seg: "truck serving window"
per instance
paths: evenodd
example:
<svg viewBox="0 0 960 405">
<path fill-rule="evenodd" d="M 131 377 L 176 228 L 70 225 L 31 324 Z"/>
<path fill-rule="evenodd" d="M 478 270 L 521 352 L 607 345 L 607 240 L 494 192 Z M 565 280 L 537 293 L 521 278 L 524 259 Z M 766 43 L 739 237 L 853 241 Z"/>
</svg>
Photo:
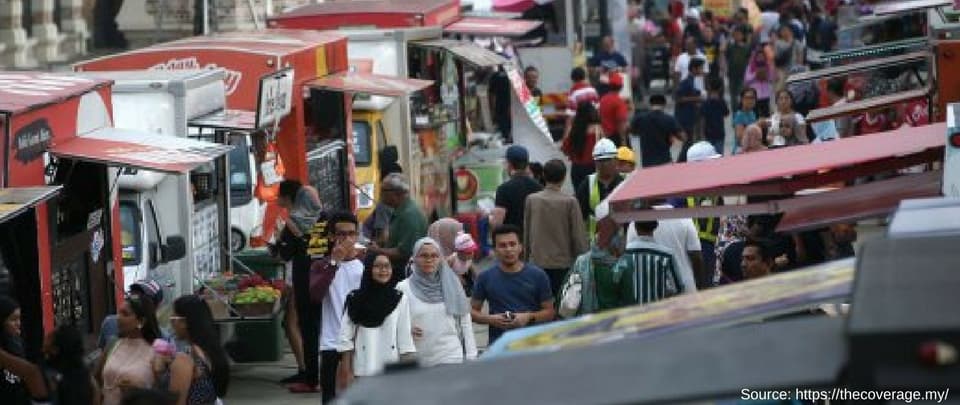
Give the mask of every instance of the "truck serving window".
<svg viewBox="0 0 960 405">
<path fill-rule="evenodd" d="M 253 199 L 249 147 L 242 137 L 231 137 L 231 143 L 234 147 L 229 154 L 230 178 L 230 203 L 231 207 L 237 207 L 245 205 Z"/>
<path fill-rule="evenodd" d="M 141 217 L 138 206 L 131 202 L 120 202 L 119 205 L 121 228 L 121 246 L 123 265 L 139 265 L 142 260 L 142 251 L 140 226 L 139 219 Z"/>
<path fill-rule="evenodd" d="M 366 121 L 353 121 L 352 125 L 353 129 L 354 155 L 356 166 L 366 167 L 370 165 L 372 161 L 371 140 L 371 126 Z"/>
</svg>

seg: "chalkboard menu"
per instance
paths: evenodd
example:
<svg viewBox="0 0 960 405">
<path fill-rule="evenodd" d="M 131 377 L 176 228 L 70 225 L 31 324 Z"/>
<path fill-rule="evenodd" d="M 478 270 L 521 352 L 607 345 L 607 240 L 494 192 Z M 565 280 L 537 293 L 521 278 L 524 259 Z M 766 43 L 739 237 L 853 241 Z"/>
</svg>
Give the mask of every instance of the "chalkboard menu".
<svg viewBox="0 0 960 405">
<path fill-rule="evenodd" d="M 307 154 L 308 172 L 310 184 L 316 188 L 325 211 L 332 212 L 341 210 L 345 211 L 349 210 L 347 186 L 345 142 L 339 140 L 324 142 Z"/>
</svg>

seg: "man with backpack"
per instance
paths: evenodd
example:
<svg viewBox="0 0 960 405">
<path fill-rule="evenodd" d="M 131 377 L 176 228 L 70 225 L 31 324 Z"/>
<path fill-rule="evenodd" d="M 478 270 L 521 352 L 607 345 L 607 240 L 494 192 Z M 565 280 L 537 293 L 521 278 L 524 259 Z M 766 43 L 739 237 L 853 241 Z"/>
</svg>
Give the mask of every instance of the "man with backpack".
<svg viewBox="0 0 960 405">
<path fill-rule="evenodd" d="M 589 251 L 578 256 L 566 277 L 558 297 L 559 303 L 558 314 L 562 317 L 567 318 L 596 312 L 617 307 L 619 284 L 614 282 L 613 269 L 623 249 L 624 238 L 622 228 L 610 218 L 608 205 L 605 200 L 597 206 L 596 211 L 598 219 L 596 240 L 592 243 Z"/>
</svg>

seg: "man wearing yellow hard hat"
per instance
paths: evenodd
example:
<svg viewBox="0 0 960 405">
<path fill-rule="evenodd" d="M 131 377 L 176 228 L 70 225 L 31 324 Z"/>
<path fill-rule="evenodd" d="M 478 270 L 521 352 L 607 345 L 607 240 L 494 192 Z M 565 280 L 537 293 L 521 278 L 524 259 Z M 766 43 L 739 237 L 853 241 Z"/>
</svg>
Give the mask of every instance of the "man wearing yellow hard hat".
<svg viewBox="0 0 960 405">
<path fill-rule="evenodd" d="M 636 165 L 635 154 L 633 150 L 629 147 L 625 146 L 622 146 L 617 149 L 617 153 L 616 157 L 618 166 L 618 171 L 623 174 L 628 174 L 635 170 Z"/>
</svg>

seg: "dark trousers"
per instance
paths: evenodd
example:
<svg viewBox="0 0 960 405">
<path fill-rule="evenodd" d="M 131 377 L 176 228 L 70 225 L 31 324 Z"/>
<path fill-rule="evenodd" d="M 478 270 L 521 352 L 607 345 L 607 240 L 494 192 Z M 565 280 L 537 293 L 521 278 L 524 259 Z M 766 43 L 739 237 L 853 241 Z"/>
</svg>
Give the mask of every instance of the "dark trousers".
<svg viewBox="0 0 960 405">
<path fill-rule="evenodd" d="M 336 384 L 337 372 L 340 360 L 340 354 L 334 350 L 325 350 L 321 352 L 322 358 L 322 369 L 320 375 L 322 402 L 325 404 L 331 402 L 336 396 Z"/>
<path fill-rule="evenodd" d="M 562 269 L 544 269 L 548 276 L 550 280 L 551 288 L 555 301 L 558 299 L 561 287 L 569 269 L 564 268 Z"/>
<path fill-rule="evenodd" d="M 703 260 L 703 270 L 701 274 L 696 275 L 696 281 L 698 290 L 713 287 L 713 279 L 715 274 L 716 264 L 716 257 L 715 244 L 714 242 L 701 239 L 701 253 Z"/>
<path fill-rule="evenodd" d="M 310 385 L 317 385 L 319 377 L 318 329 L 320 314 L 320 307 L 311 303 L 309 289 L 309 276 L 311 260 L 305 252 L 299 252 L 292 257 L 293 275 L 293 283 L 299 326 L 302 337 L 305 369 L 305 382 Z"/>
<path fill-rule="evenodd" d="M 116 19 L 123 5 L 123 0 L 97 0 L 94 6 L 93 14 L 94 18 L 94 45 L 100 47 L 124 47 L 127 45 L 123 34 L 119 31 Z"/>
</svg>

